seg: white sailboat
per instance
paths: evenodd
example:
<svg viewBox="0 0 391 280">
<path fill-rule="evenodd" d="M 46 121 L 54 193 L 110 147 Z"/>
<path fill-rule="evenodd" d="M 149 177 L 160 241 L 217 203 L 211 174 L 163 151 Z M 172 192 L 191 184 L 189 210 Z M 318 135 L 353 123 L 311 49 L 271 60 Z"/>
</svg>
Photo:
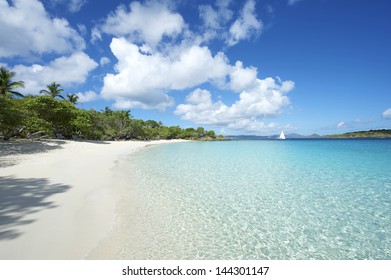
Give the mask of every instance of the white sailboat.
<svg viewBox="0 0 391 280">
<path fill-rule="evenodd" d="M 278 138 L 278 139 L 283 140 L 287 139 L 286 138 L 285 135 L 283 131 L 282 130 Z"/>
</svg>

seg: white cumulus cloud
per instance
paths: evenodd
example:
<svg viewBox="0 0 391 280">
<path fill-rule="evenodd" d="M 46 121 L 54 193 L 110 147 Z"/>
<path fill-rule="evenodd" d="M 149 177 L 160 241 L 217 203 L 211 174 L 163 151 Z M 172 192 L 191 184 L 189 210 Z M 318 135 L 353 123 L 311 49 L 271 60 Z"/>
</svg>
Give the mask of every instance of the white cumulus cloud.
<svg viewBox="0 0 391 280">
<path fill-rule="evenodd" d="M 262 21 L 258 19 L 255 13 L 255 0 L 248 0 L 241 12 L 241 16 L 233 23 L 229 30 L 229 34 L 228 45 L 232 46 L 238 43 L 239 41 L 250 38 L 254 34 L 256 34 L 262 31 L 263 25 Z"/>
<path fill-rule="evenodd" d="M 58 18 L 53 18 L 48 15 L 42 3 L 36 0 L 14 0 L 12 1 L 0 0 L 0 32 L 1 36 L 0 45 L 0 57 L 27 56 L 34 54 L 55 53 L 60 54 L 69 53 L 75 51 L 81 50 L 85 48 L 85 43 L 76 30 L 71 27 L 66 19 Z"/>
<path fill-rule="evenodd" d="M 256 10 L 256 2 L 253 0 L 248 0 L 244 4 L 243 8 L 237 12 L 230 7 L 233 1 L 218 0 L 212 5 L 201 5 L 199 8 L 199 15 L 203 23 L 202 37 L 202 41 L 207 42 L 216 38 L 225 42 L 229 46 L 233 46 L 241 41 L 250 39 L 252 36 L 257 35 L 262 31 L 263 25 L 262 21 L 257 17 Z"/>
<path fill-rule="evenodd" d="M 132 41 L 146 43 L 152 47 L 154 47 L 161 41 L 164 36 L 170 37 L 174 37 L 181 33 L 185 26 L 185 22 L 180 14 L 171 11 L 166 2 L 152 0 L 148 0 L 144 5 L 139 2 L 131 2 L 129 6 L 129 12 L 126 6 L 120 5 L 116 10 L 107 17 L 103 24 L 94 28 L 92 34 L 94 40 L 102 38 L 100 33 L 104 33 L 116 36 L 123 36 L 130 37 Z"/>
<path fill-rule="evenodd" d="M 141 47 L 129 42 L 124 38 L 113 38 L 112 42 L 110 46 L 113 53 L 118 60 L 116 67 L 117 73 L 113 74 L 107 74 L 104 79 L 104 84 L 101 93 L 104 98 L 109 99 L 121 100 L 119 106 L 150 108 L 157 106 L 162 109 L 173 104 L 172 98 L 168 98 L 166 92 L 169 90 L 180 90 L 199 85 L 205 82 L 216 81 L 225 77 L 230 70 L 230 67 L 226 60 L 225 54 L 219 53 L 214 56 L 207 47 L 202 47 L 195 45 L 176 49 L 169 54 L 157 52 L 152 54 L 143 52 Z"/>
<path fill-rule="evenodd" d="M 225 28 L 227 24 L 232 18 L 234 13 L 229 7 L 231 1 L 225 0 L 219 0 L 215 2 L 215 7 L 208 5 L 201 5 L 199 8 L 199 13 L 200 17 L 203 22 L 204 26 L 204 40 L 212 39 L 216 37 L 222 37 L 226 36 L 225 32 Z"/>
<path fill-rule="evenodd" d="M 387 119 L 391 119 L 391 108 L 389 108 L 385 110 L 382 115 L 383 117 L 383 118 Z"/>
<path fill-rule="evenodd" d="M 234 67 L 232 72 L 230 74 L 230 79 L 231 81 L 230 86 L 233 91 L 240 92 L 246 89 L 254 87 L 257 79 L 257 72 L 256 68 L 251 67 L 249 68 L 243 68 L 243 64 L 241 61 L 237 61 Z"/>
<path fill-rule="evenodd" d="M 29 94 L 36 94 L 47 85 L 53 82 L 59 83 L 63 86 L 70 86 L 74 84 L 81 84 L 85 82 L 88 76 L 89 72 L 96 68 L 99 65 L 84 52 L 76 52 L 69 56 L 62 56 L 50 62 L 46 65 L 34 64 L 30 66 L 22 65 L 17 65 L 12 68 L 12 71 L 16 72 L 16 79 L 25 81 L 25 88 L 19 91 Z"/>
<path fill-rule="evenodd" d="M 100 65 L 103 66 L 111 62 L 109 58 L 107 57 L 102 57 L 100 60 Z"/>
<path fill-rule="evenodd" d="M 88 91 L 84 92 L 79 92 L 75 94 L 79 97 L 78 102 L 85 103 L 85 102 L 89 102 L 97 100 L 99 98 L 98 94 L 93 91 Z"/>
<path fill-rule="evenodd" d="M 122 98 L 116 99 L 113 105 L 115 108 L 123 110 L 131 108 L 151 109 L 155 109 L 159 111 L 164 111 L 168 107 L 172 107 L 175 103 L 172 97 L 164 93 L 156 91 L 157 92 L 152 92 L 148 95 L 143 98 L 135 99 L 124 99 Z"/>
<path fill-rule="evenodd" d="M 231 1 L 220 0 L 212 5 L 204 5 L 199 8 L 200 16 L 203 24 L 200 33 L 193 33 L 179 14 L 173 11 L 166 1 L 149 0 L 144 3 L 132 2 L 129 7 L 121 5 L 99 25 L 92 30 L 92 39 L 99 40 L 105 34 L 113 35 L 110 48 L 117 61 L 113 72 L 105 75 L 100 95 L 107 100 L 114 100 L 114 107 L 118 109 L 138 108 L 163 110 L 174 105 L 174 98 L 170 95 L 171 91 L 191 90 L 184 103 L 176 107 L 175 114 L 186 120 L 199 124 L 217 125 L 230 129 L 253 131 L 275 128 L 275 123 L 264 123 L 265 117 L 278 115 L 289 103 L 287 93 L 293 89 L 294 82 L 271 78 L 259 79 L 257 69 L 251 66 L 247 67 L 240 61 L 231 64 L 223 52 L 213 53 L 206 44 L 209 39 L 217 38 L 232 46 L 261 32 L 263 24 L 257 17 L 254 0 L 246 1 L 243 8 L 238 13 L 230 9 Z M 237 100 L 229 105 L 223 102 L 225 96 L 213 101 L 212 92 L 198 88 L 206 83 L 220 89 L 237 92 Z"/>
<path fill-rule="evenodd" d="M 241 129 L 249 131 L 259 131 L 268 126 L 264 124 L 263 119 L 266 116 L 271 116 L 279 114 L 283 108 L 290 104 L 286 93 L 293 89 L 294 85 L 293 81 L 286 81 L 279 83 L 272 78 L 256 79 L 255 84 L 252 88 L 241 92 L 237 101 L 229 107 L 220 100 L 213 102 L 211 93 L 206 90 L 198 89 L 189 94 L 186 99 L 186 103 L 178 105 L 175 110 L 175 114 L 181 116 L 182 119 L 194 122 L 198 124 L 217 125 L 224 126 L 234 129 Z"/>
<path fill-rule="evenodd" d="M 80 11 L 80 10 L 87 2 L 87 0 L 70 0 L 68 3 L 68 8 L 70 12 L 76 12 Z"/>
</svg>

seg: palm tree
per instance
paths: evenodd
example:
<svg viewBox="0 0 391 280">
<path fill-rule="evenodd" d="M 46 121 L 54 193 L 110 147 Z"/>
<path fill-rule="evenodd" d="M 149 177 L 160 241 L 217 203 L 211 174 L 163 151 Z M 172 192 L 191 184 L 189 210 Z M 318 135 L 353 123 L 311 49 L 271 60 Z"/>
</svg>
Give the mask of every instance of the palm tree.
<svg viewBox="0 0 391 280">
<path fill-rule="evenodd" d="M 61 95 L 59 95 L 65 91 L 59 87 L 61 87 L 61 85 L 55 82 L 51 83 L 52 84 L 47 85 L 47 89 L 49 90 L 44 89 L 40 91 L 41 94 L 45 94 L 50 96 L 54 98 L 58 97 L 62 99 L 66 99 Z"/>
<path fill-rule="evenodd" d="M 106 106 L 104 111 L 102 112 L 106 115 L 112 115 L 113 111 L 107 106 Z"/>
<path fill-rule="evenodd" d="M 19 97 L 23 97 L 23 95 L 19 92 L 12 90 L 19 87 L 24 88 L 24 83 L 25 82 L 21 81 L 12 82 L 12 78 L 15 76 L 15 72 L 10 72 L 9 70 L 2 66 L 1 68 L 0 66 L 0 96 L 10 96 L 14 95 Z"/>
<path fill-rule="evenodd" d="M 79 96 L 75 94 L 67 94 L 68 101 L 74 105 L 78 104 L 78 102 L 77 102 L 79 98 Z"/>
</svg>

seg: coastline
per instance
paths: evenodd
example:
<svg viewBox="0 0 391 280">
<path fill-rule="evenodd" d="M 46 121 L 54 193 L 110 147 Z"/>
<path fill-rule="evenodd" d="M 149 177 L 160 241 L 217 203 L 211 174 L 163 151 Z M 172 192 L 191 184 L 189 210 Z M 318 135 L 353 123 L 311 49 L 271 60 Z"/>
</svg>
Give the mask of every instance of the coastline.
<svg viewBox="0 0 391 280">
<path fill-rule="evenodd" d="M 4 164 L 0 166 L 0 259 L 85 259 L 99 244 L 113 228 L 116 217 L 116 206 L 121 196 L 121 186 L 125 183 L 115 170 L 122 158 L 142 148 L 152 145 L 181 142 L 185 140 L 134 141 L 114 142 L 99 142 L 57 141 L 20 143 L 20 146 L 30 145 L 27 152 L 21 152 L 17 149 L 12 153 L 0 155 Z"/>
</svg>

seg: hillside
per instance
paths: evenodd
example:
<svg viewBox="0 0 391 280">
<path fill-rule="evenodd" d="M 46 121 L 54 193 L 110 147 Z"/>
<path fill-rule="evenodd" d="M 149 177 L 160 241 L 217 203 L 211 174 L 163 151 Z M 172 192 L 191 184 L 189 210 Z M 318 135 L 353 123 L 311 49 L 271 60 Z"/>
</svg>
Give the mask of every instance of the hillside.
<svg viewBox="0 0 391 280">
<path fill-rule="evenodd" d="M 327 138 L 391 138 L 391 129 L 382 129 L 378 130 L 360 131 L 354 132 L 350 132 L 342 134 L 336 134 L 327 136 Z"/>
</svg>

